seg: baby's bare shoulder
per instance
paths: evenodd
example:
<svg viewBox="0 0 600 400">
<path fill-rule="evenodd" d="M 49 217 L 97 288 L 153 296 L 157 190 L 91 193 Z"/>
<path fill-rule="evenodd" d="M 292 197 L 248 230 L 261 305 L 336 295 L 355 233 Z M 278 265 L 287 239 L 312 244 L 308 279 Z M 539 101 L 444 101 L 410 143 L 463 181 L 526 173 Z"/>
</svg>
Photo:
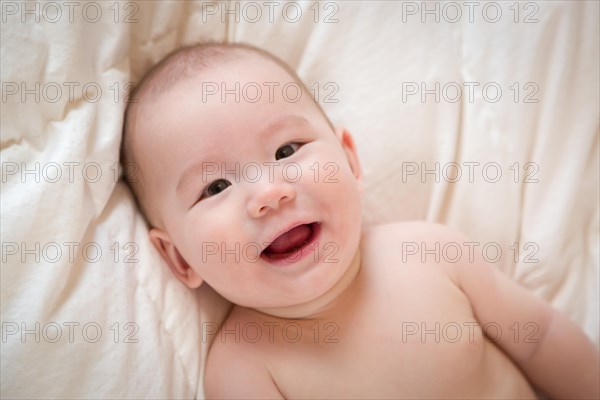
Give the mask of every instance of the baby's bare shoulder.
<svg viewBox="0 0 600 400">
<path fill-rule="evenodd" d="M 407 221 L 395 222 L 377 225 L 373 225 L 365 227 L 363 233 L 363 238 L 379 240 L 383 237 L 404 239 L 417 240 L 425 240 L 429 241 L 442 240 L 463 239 L 464 235 L 459 231 L 446 225 L 424 221 L 417 220 L 415 221 Z"/>
<path fill-rule="evenodd" d="M 465 235 L 454 229 L 444 225 L 422 221 L 407 221 L 371 226 L 364 229 L 361 244 L 363 263 L 368 266 L 375 267 L 380 270 L 385 270 L 390 274 L 403 273 L 409 270 L 441 274 L 455 282 L 457 277 L 457 270 L 461 261 L 455 262 L 455 253 L 459 252 L 464 253 L 465 249 L 459 248 L 461 243 L 468 241 Z"/>
<path fill-rule="evenodd" d="M 363 231 L 361 244 L 363 249 L 381 251 L 397 254 L 405 252 L 414 252 L 415 249 L 421 250 L 441 248 L 453 243 L 463 243 L 469 239 L 459 231 L 450 227 L 440 224 L 423 221 L 408 221 L 406 222 L 397 222 L 366 227 Z"/>
</svg>

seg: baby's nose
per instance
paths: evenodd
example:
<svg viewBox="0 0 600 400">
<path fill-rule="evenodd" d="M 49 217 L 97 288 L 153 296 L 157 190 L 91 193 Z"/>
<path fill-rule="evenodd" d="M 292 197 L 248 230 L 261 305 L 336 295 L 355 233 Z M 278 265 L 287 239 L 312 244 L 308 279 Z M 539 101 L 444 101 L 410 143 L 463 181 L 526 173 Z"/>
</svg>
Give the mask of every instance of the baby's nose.
<svg viewBox="0 0 600 400">
<path fill-rule="evenodd" d="M 292 184 L 288 182 L 279 182 L 269 183 L 257 182 L 252 195 L 248 202 L 248 212 L 251 217 L 256 218 L 263 216 L 269 212 L 280 208 L 282 204 L 292 201 L 296 196 L 296 192 Z"/>
</svg>

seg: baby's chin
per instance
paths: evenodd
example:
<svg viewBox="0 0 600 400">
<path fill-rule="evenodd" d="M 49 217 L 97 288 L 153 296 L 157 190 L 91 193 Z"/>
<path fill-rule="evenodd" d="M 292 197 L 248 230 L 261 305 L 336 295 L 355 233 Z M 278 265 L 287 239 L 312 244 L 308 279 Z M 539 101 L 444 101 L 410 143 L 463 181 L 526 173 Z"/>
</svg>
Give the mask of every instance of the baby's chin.
<svg viewBox="0 0 600 400">
<path fill-rule="evenodd" d="M 345 267 L 333 268 L 326 273 L 314 274 L 307 279 L 303 279 L 296 284 L 283 290 L 277 290 L 261 293 L 261 299 L 241 298 L 229 299 L 232 303 L 277 317 L 288 318 L 303 318 L 312 317 L 331 309 L 340 298 L 346 293 L 360 269 L 360 252 L 357 251 L 357 256 L 349 263 Z"/>
</svg>

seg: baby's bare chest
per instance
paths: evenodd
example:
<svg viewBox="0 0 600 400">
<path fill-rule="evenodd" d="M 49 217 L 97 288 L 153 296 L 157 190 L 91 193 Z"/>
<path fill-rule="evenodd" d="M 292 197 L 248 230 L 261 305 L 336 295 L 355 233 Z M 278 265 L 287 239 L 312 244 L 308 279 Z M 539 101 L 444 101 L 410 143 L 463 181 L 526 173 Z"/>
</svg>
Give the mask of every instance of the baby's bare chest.
<svg viewBox="0 0 600 400">
<path fill-rule="evenodd" d="M 457 375 L 468 374 L 480 362 L 484 345 L 476 329 L 468 304 L 462 295 L 439 276 L 413 275 L 410 283 L 398 281 L 393 284 L 372 285 L 370 281 L 357 289 L 355 301 L 351 300 L 335 314 L 314 322 L 303 331 L 304 340 L 294 343 L 282 341 L 270 360 L 277 365 L 274 378 L 279 386 L 301 397 L 306 394 L 309 398 L 317 389 L 322 397 L 343 395 L 354 396 L 361 392 L 393 397 L 414 392 L 409 386 L 431 385 L 433 376 L 439 383 Z"/>
<path fill-rule="evenodd" d="M 395 278 L 410 278 L 392 281 L 389 276 L 385 283 L 366 282 L 356 287 L 355 301 L 351 300 L 328 318 L 302 323 L 302 330 L 288 324 L 279 336 L 282 340 L 273 347 L 268 358 L 276 381 L 288 397 L 351 397 L 359 395 L 396 398 L 428 395 L 436 397 L 458 387 L 464 395 L 481 393 L 480 381 L 486 370 L 482 363 L 490 358 L 490 352 L 497 353 L 483 338 L 480 329 L 471 312 L 470 305 L 462 293 L 448 278 L 441 275 L 424 273 Z M 294 342 L 296 338 L 301 334 L 301 340 Z M 297 332 L 293 339 L 290 334 Z"/>
</svg>

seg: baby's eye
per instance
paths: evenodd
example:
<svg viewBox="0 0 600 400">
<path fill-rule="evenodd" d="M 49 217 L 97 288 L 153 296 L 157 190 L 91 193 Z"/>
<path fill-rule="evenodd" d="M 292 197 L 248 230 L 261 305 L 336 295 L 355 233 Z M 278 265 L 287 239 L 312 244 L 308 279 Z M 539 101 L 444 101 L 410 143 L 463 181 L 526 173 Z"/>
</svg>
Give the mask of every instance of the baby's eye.
<svg viewBox="0 0 600 400">
<path fill-rule="evenodd" d="M 299 143 L 290 143 L 280 147 L 276 152 L 275 157 L 276 160 L 289 157 L 293 154 L 299 149 L 300 145 Z"/>
<path fill-rule="evenodd" d="M 223 179 L 218 179 L 207 186 L 203 192 L 201 196 L 201 199 L 207 197 L 213 196 L 223 191 L 232 184 L 228 181 Z"/>
</svg>

